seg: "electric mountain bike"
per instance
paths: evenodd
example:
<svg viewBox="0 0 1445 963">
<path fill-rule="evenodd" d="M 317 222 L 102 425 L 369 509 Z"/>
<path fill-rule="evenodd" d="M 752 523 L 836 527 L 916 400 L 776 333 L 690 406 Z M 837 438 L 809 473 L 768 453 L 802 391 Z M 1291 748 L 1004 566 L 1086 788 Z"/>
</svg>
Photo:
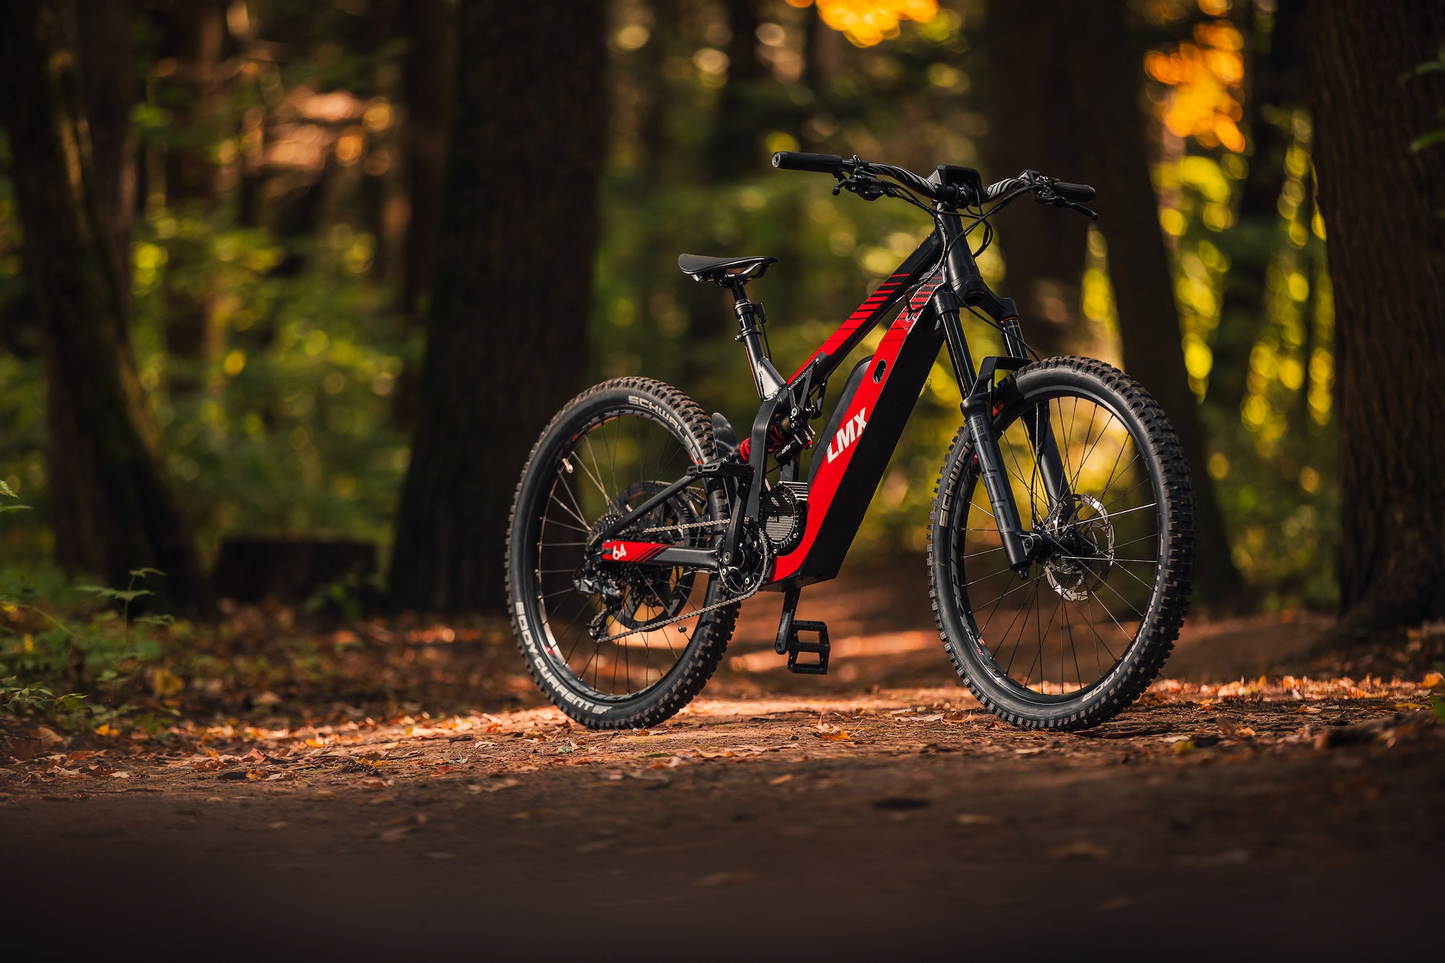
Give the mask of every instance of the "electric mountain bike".
<svg viewBox="0 0 1445 963">
<path fill-rule="evenodd" d="M 992 236 L 989 219 L 1022 195 L 1097 218 L 1084 204 L 1095 191 L 1029 171 L 986 187 L 974 169 L 942 165 L 926 178 L 897 166 L 818 154 L 778 152 L 773 167 L 832 174 L 835 193 L 904 200 L 931 215 L 934 230 L 789 378 L 775 369 L 764 340 L 765 313 L 745 290 L 776 258 L 680 256 L 683 273 L 730 290 L 760 406 L 741 439 L 721 414 L 709 415 L 675 387 L 637 376 L 605 381 L 571 400 L 541 433 L 517 486 L 506 548 L 511 615 L 520 647 L 536 683 L 563 712 L 592 729 L 647 727 L 671 717 L 699 693 L 723 657 L 741 603 L 764 589 L 783 595 L 775 648 L 793 672 L 823 674 L 830 666 L 827 625 L 795 618 L 802 587 L 835 577 L 911 413 L 944 346 L 961 394 L 961 423 L 943 464 L 931 510 L 928 563 L 936 625 L 954 669 L 981 703 L 1005 720 L 1025 728 L 1078 730 L 1106 721 L 1138 697 L 1162 668 L 1187 610 L 1193 561 L 1193 505 L 1189 473 L 1177 437 L 1161 408 L 1133 379 L 1110 365 L 1082 357 L 1031 358 L 1013 301 L 991 292 L 974 260 Z M 822 417 L 825 390 L 853 349 L 891 314 L 877 347 L 851 368 L 821 435 L 810 424 Z M 967 309 L 998 330 L 1006 354 L 974 360 L 959 317 Z M 968 236 L 982 225 L 979 249 Z"/>
</svg>

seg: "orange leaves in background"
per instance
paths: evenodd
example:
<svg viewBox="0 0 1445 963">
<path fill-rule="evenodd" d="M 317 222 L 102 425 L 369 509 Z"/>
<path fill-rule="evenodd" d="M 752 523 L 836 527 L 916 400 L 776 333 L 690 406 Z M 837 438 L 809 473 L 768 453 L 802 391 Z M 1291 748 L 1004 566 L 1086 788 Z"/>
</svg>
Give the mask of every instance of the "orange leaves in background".
<svg viewBox="0 0 1445 963">
<path fill-rule="evenodd" d="M 898 36 L 900 20 L 908 19 L 923 23 L 931 21 L 938 13 L 938 0 L 816 0 L 820 18 L 829 27 L 844 34 L 854 45 L 868 47 Z M 814 0 L 786 0 L 791 6 L 802 8 L 813 5 Z"/>
<path fill-rule="evenodd" d="M 1171 51 L 1153 50 L 1145 56 L 1145 71 L 1152 79 L 1168 86 L 1170 90 L 1160 109 L 1161 120 L 1170 133 L 1182 138 L 1192 136 L 1204 147 L 1222 146 L 1239 153 L 1245 149 L 1244 137 L 1238 126 L 1242 113 L 1240 85 L 1244 76 L 1243 37 L 1234 25 L 1223 19 L 1195 26 L 1192 42 L 1183 42 Z"/>
</svg>

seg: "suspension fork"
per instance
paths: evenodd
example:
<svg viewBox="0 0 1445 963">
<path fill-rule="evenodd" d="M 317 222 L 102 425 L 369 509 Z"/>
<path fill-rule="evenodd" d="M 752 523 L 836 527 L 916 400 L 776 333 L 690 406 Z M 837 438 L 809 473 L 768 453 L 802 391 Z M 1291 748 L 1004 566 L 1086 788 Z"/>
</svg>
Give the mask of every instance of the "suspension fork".
<svg viewBox="0 0 1445 963">
<path fill-rule="evenodd" d="M 1044 483 L 1050 510 L 1062 505 L 1059 521 L 1071 522 L 1074 511 L 1069 482 L 1055 436 L 1051 430 L 1048 407 L 1046 403 L 1036 409 L 1037 415 L 1025 420 L 1025 427 L 1035 459 Z M 1001 323 L 1006 347 L 1012 357 L 1023 358 L 1027 356 L 1027 348 L 1022 338 L 1018 317 L 1005 317 Z"/>
<path fill-rule="evenodd" d="M 1002 406 L 993 382 L 999 370 L 1015 371 L 1028 363 L 1015 318 L 1008 318 L 1004 325 L 1005 345 L 1012 355 L 983 358 L 976 377 L 959 316 L 957 299 L 952 291 L 942 287 L 934 296 L 934 309 L 945 334 L 953 370 L 964 399 L 961 408 L 994 518 L 1010 567 L 1023 577 L 1042 546 L 1042 539 L 1031 531 L 1025 531 L 999 447 L 994 421 L 996 406 Z M 1057 504 L 1066 491 L 1067 481 L 1045 410 L 1040 425 L 1027 425 L 1051 505 Z"/>
</svg>

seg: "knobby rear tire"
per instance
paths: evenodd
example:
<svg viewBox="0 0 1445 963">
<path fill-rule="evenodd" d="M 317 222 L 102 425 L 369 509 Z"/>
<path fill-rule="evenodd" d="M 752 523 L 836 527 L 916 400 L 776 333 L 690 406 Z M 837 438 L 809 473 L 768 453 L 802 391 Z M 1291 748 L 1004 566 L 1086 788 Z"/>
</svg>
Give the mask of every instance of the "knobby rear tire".
<svg viewBox="0 0 1445 963">
<path fill-rule="evenodd" d="M 516 638 L 533 680 L 553 704 L 582 725 L 599 731 L 657 726 L 687 705 L 703 688 L 722 659 L 734 629 L 739 606 L 735 604 L 699 616 L 685 650 L 664 677 L 632 697 L 602 697 L 544 651 L 542 635 L 551 631 L 543 610 L 530 553 L 538 538 L 553 479 L 579 433 L 602 417 L 632 415 L 645 417 L 665 427 L 695 461 L 708 461 L 717 457 L 712 421 L 698 405 L 676 388 L 652 379 L 629 377 L 602 382 L 574 398 L 552 419 L 533 448 L 516 489 L 507 538 L 507 582 L 510 614 Z M 706 604 L 716 602 L 721 586 L 711 579 Z M 718 509 L 710 504 L 708 511 L 715 518 Z"/>
</svg>

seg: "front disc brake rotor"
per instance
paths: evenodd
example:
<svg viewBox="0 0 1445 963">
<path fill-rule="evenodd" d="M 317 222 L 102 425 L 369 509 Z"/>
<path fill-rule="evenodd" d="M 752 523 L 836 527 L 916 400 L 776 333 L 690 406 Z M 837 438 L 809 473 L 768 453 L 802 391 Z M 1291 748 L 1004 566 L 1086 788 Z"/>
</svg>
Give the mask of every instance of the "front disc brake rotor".
<svg viewBox="0 0 1445 963">
<path fill-rule="evenodd" d="M 1044 572 L 1054 591 L 1066 600 L 1084 601 L 1092 595 L 1094 589 L 1104 581 L 1113 564 L 1115 539 L 1113 523 L 1101 502 L 1092 495 L 1075 494 L 1070 497 L 1073 505 L 1072 522 L 1061 522 L 1063 501 L 1052 511 L 1044 526 L 1062 551 L 1043 563 Z M 1084 509 L 1093 513 L 1082 518 Z"/>
</svg>

